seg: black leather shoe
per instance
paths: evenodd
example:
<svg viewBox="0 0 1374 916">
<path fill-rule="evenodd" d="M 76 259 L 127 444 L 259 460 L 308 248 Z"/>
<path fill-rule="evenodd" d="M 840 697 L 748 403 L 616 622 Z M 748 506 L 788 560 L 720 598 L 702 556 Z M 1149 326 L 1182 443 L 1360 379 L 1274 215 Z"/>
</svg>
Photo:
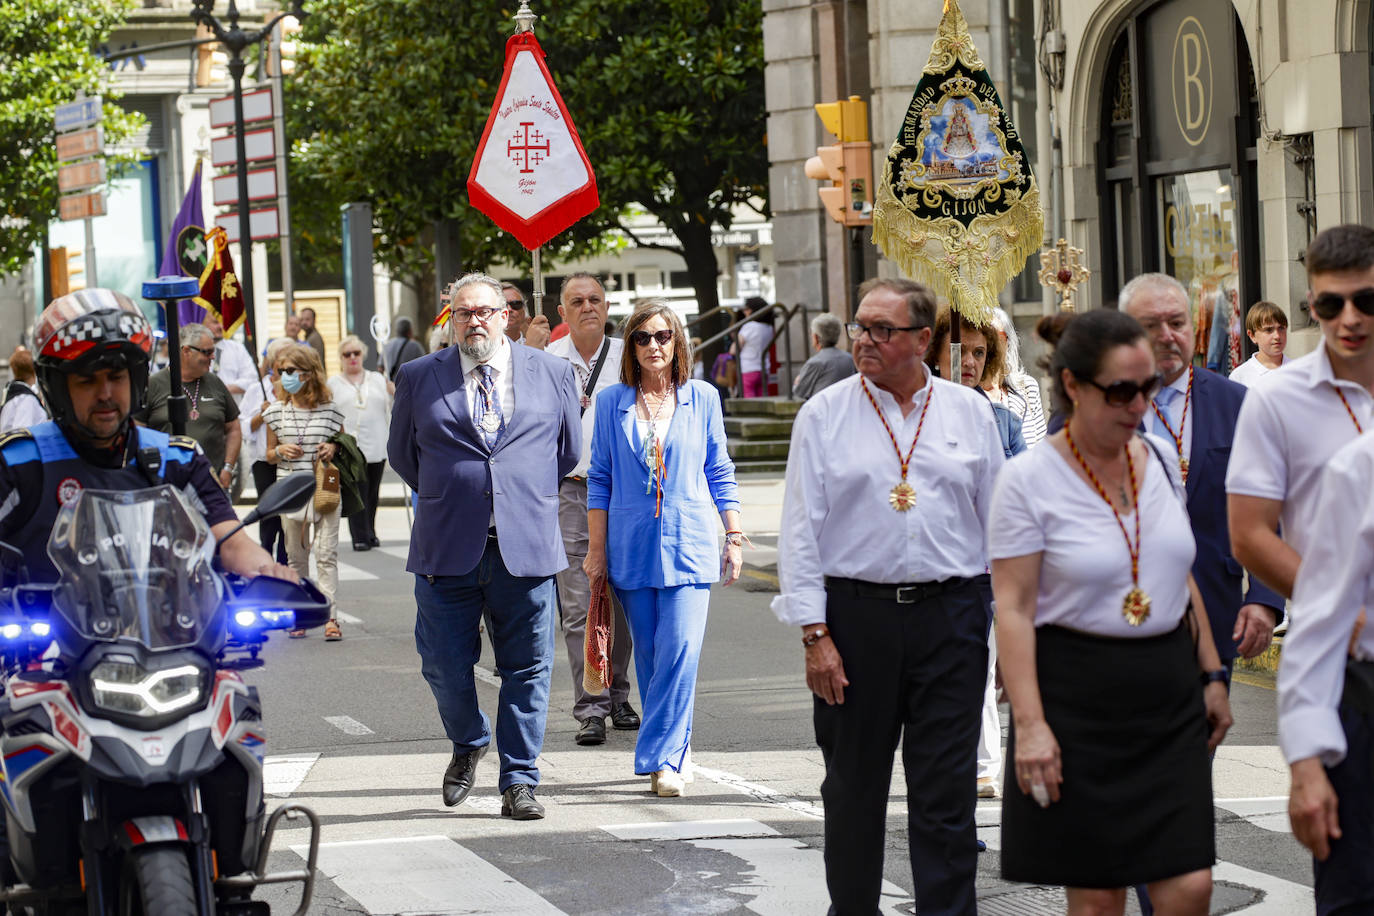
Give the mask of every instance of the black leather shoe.
<svg viewBox="0 0 1374 916">
<path fill-rule="evenodd" d="M 377 536 L 373 535 L 370 539 L 369 543 L 371 547 L 375 548 L 379 548 L 383 545 L 380 540 Z"/>
<path fill-rule="evenodd" d="M 531 820 L 545 818 L 545 807 L 535 799 L 532 786 L 524 784 L 514 784 L 502 794 L 502 802 L 501 815 L 516 820 Z"/>
<path fill-rule="evenodd" d="M 352 549 L 357 552 L 367 551 L 372 549 L 370 543 L 359 541 L 354 541 L 352 547 Z"/>
<path fill-rule="evenodd" d="M 455 752 L 444 774 L 442 785 L 442 794 L 444 805 L 451 807 L 460 805 L 468 796 L 475 782 L 475 774 L 477 763 L 487 751 L 487 745 L 468 752 Z"/>
<path fill-rule="evenodd" d="M 640 717 L 628 701 L 612 705 L 610 717 L 615 728 L 619 730 L 634 730 L 640 728 L 641 722 Z"/>
<path fill-rule="evenodd" d="M 604 744 L 606 738 L 606 733 L 604 717 L 592 716 L 583 721 L 575 739 L 577 744 L 587 746 Z"/>
</svg>

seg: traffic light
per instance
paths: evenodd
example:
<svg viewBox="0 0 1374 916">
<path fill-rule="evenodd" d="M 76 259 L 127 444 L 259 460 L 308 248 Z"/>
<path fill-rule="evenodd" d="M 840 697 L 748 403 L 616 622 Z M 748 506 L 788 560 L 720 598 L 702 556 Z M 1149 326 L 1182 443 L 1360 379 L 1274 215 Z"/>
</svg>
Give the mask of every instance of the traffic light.
<svg viewBox="0 0 1374 916">
<path fill-rule="evenodd" d="M 199 88 L 218 85 L 227 79 L 228 55 L 217 41 L 196 45 L 195 85 Z M 198 24 L 195 37 L 201 39 L 214 37 L 212 30 L 204 24 Z"/>
<path fill-rule="evenodd" d="M 268 77 L 289 76 L 294 72 L 296 65 L 296 57 L 299 47 L 298 36 L 302 29 L 300 21 L 293 16 L 288 16 L 279 23 L 279 31 L 273 34 L 269 46 L 267 61 L 267 73 Z"/>
<path fill-rule="evenodd" d="M 872 225 L 872 145 L 868 138 L 867 105 L 857 96 L 850 96 L 848 100 L 818 104 L 814 106 L 826 128 L 840 140 L 840 144 L 817 147 L 817 156 L 806 161 L 805 175 L 832 184 L 817 191 L 831 218 L 845 226 Z"/>
</svg>

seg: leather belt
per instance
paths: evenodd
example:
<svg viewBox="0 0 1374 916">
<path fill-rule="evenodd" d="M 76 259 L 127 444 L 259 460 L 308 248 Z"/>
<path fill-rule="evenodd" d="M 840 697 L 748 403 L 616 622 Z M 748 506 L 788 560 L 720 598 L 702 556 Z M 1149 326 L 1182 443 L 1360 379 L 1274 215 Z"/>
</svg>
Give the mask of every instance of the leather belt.
<svg viewBox="0 0 1374 916">
<path fill-rule="evenodd" d="M 825 583 L 827 590 L 849 594 L 862 598 L 889 601 L 905 605 L 914 604 L 971 584 L 976 580 L 968 577 L 953 577 L 943 580 L 919 583 L 899 584 L 882 584 L 853 579 L 826 576 Z"/>
<path fill-rule="evenodd" d="M 566 481 L 571 481 L 579 483 L 585 483 L 587 479 L 586 476 L 567 475 L 564 479 Z"/>
</svg>

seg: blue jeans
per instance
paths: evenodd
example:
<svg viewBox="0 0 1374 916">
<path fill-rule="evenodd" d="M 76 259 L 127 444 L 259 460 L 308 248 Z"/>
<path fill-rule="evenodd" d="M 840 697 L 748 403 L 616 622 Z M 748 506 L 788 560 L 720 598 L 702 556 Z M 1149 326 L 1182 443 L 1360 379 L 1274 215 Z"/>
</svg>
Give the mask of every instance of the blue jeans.
<svg viewBox="0 0 1374 916">
<path fill-rule="evenodd" d="M 643 712 L 636 743 L 635 773 L 650 774 L 665 769 L 680 771 L 690 741 L 698 664 L 705 631 L 710 593 L 709 583 L 665 588 L 616 589 L 632 632 L 635 668 Z"/>
<path fill-rule="evenodd" d="M 488 718 L 478 706 L 473 670 L 480 657 L 479 623 L 485 606 L 490 609 L 490 632 L 501 682 L 495 734 L 500 761 L 500 792 L 515 784 L 538 785 L 539 771 L 536 764 L 544 739 L 553 656 L 556 595 L 553 577 L 514 577 L 505 567 L 495 540 L 490 540 L 475 570 L 460 576 L 416 576 L 416 645 L 422 660 L 422 673 L 435 697 L 445 731 L 459 754 L 488 745 L 492 737 Z"/>
</svg>

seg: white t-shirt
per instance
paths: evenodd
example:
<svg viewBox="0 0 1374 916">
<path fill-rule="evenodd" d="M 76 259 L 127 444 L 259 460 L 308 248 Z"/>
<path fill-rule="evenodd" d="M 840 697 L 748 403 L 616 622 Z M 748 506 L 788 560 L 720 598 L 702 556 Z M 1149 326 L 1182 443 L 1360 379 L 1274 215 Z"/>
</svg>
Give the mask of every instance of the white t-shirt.
<svg viewBox="0 0 1374 916">
<path fill-rule="evenodd" d="M 595 369 L 601 346 L 609 343 L 601 370 L 581 418 L 582 434 L 582 447 L 577 465 L 569 472 L 568 477 L 585 478 L 589 468 L 596 407 L 596 395 L 607 388 L 619 383 L 624 346 L 624 341 L 618 338 L 604 337 L 590 363 L 580 355 L 570 333 L 548 345 L 545 352 L 569 360 L 574 369 L 574 380 L 579 400 L 584 396 L 584 390 Z"/>
<path fill-rule="evenodd" d="M 1266 375 L 1275 370 L 1268 367 L 1259 361 L 1258 356 L 1253 356 L 1232 371 L 1228 377 L 1232 381 L 1248 386 L 1252 385 Z M 1291 362 L 1286 360 L 1278 368 L 1282 368 Z"/>
<path fill-rule="evenodd" d="M 378 372 L 365 372 L 361 384 L 355 385 L 341 373 L 329 378 L 328 385 L 332 393 L 334 405 L 339 408 L 343 416 L 343 430 L 355 439 L 366 461 L 371 464 L 386 460 L 387 442 L 389 430 L 391 399 L 386 389 L 386 378 Z"/>
<path fill-rule="evenodd" d="M 1357 383 L 1335 379 L 1324 343 L 1311 353 L 1285 363 L 1281 371 L 1271 372 L 1249 389 L 1238 416 L 1226 481 L 1227 493 L 1283 502 L 1280 517 L 1283 539 L 1302 557 L 1308 553 L 1320 474 L 1331 459 L 1343 446 L 1359 437 L 1356 421 L 1364 432 L 1374 429 L 1374 397 Z"/>
<path fill-rule="evenodd" d="M 763 371 L 764 352 L 775 335 L 772 325 L 761 321 L 750 321 L 739 327 L 738 332 L 740 369 L 741 373 L 758 372 Z"/>
<path fill-rule="evenodd" d="M 1176 455 L 1171 443 L 1150 435 L 1158 454 L 1147 446 L 1140 493 L 1140 587 L 1151 600 L 1151 613 L 1139 627 L 1128 624 L 1122 611 L 1123 601 L 1132 587 L 1130 553 L 1113 511 L 1048 440 L 1009 460 L 999 477 L 992 500 L 987 551 L 992 561 L 1042 553 L 1035 620 L 1036 627 L 1050 624 L 1109 637 L 1147 637 L 1172 632 L 1181 620 L 1188 602 L 1187 577 L 1195 557 L 1195 545 L 1180 483 L 1156 455 Z M 1135 536 L 1135 512 L 1122 519 L 1133 541 Z"/>
</svg>

